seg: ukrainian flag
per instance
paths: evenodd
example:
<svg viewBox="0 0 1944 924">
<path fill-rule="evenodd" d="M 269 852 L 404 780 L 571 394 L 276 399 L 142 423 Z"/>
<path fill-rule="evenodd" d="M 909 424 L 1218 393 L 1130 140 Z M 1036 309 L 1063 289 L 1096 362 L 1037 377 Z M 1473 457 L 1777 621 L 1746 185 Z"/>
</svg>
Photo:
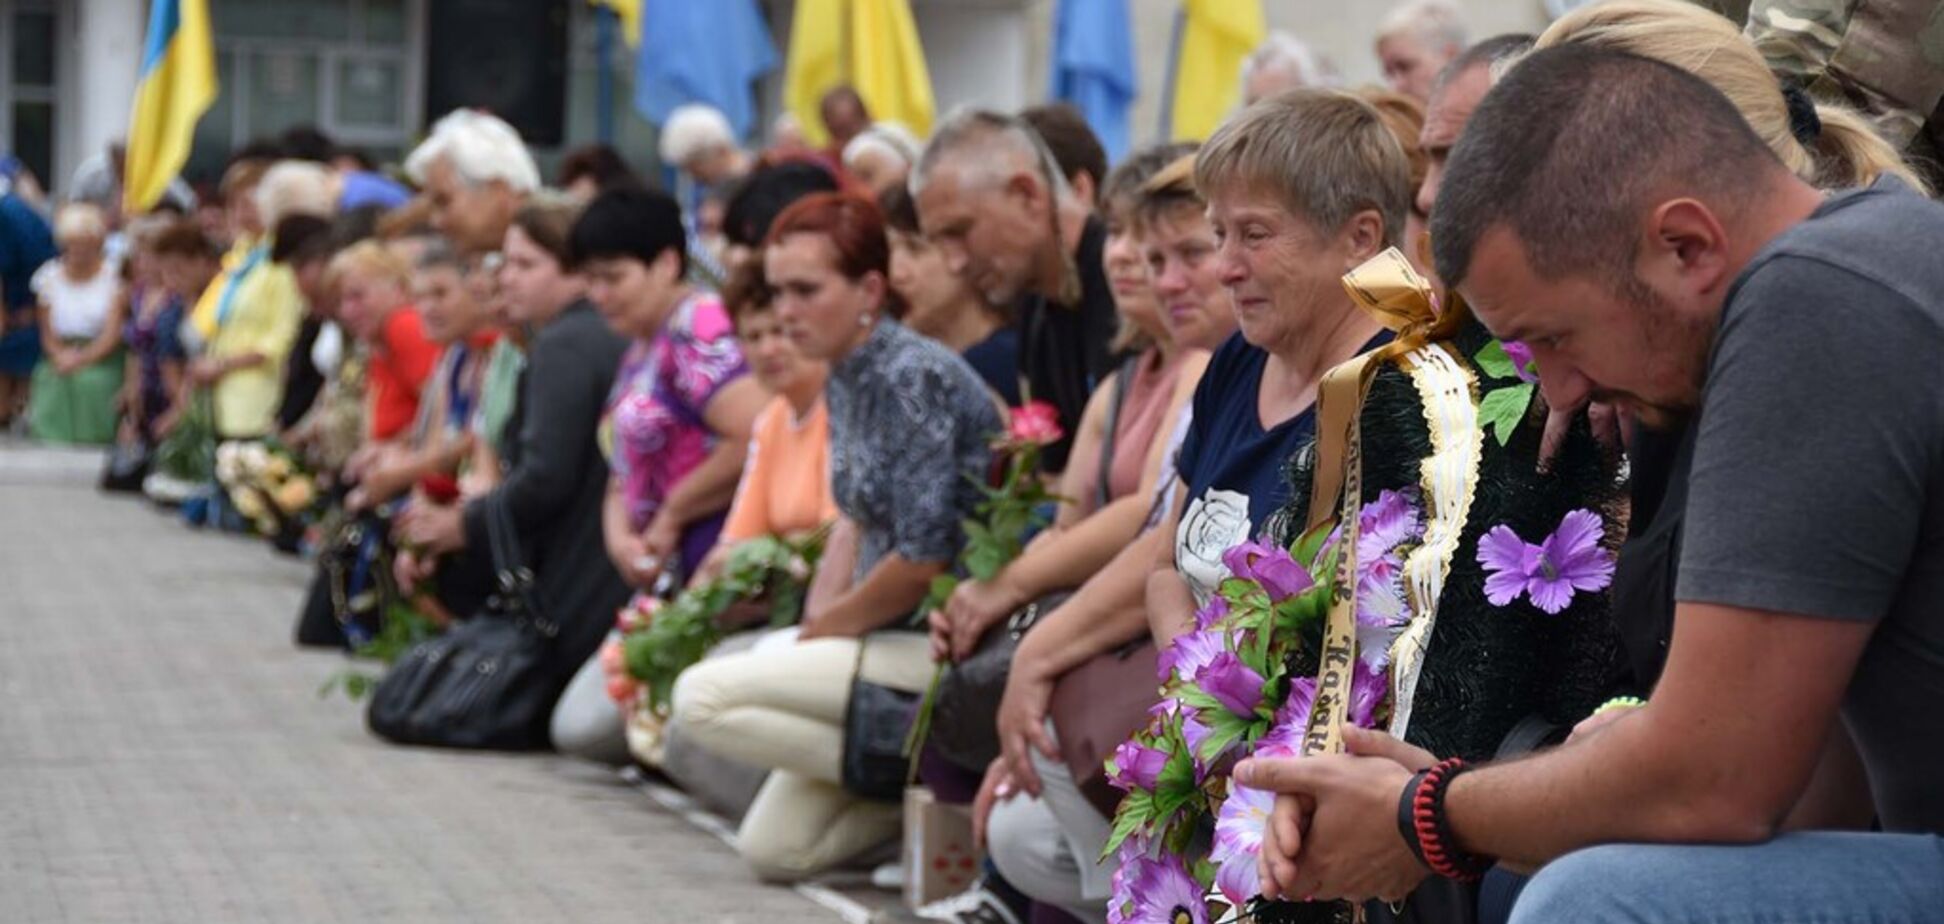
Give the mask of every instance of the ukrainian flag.
<svg viewBox="0 0 1944 924">
<path fill-rule="evenodd" d="M 1172 137 L 1180 140 L 1203 141 L 1227 118 L 1240 100 L 1240 67 L 1246 58 L 1265 37 L 1266 29 L 1260 0 L 1183 0 L 1174 72 L 1173 91 L 1169 121 Z"/>
<path fill-rule="evenodd" d="M 132 213 L 146 211 L 159 200 L 188 157 L 196 123 L 216 99 L 218 88 L 207 0 L 153 0 L 127 143 L 124 179 L 124 208 Z"/>
<path fill-rule="evenodd" d="M 865 102 L 875 121 L 899 122 L 922 137 L 929 135 L 934 115 L 934 100 L 925 56 L 907 0 L 798 0 L 795 9 L 785 75 L 784 104 L 798 119 L 812 144 L 823 144 L 827 138 L 818 105 L 824 92 L 841 83 L 850 82 Z"/>
</svg>

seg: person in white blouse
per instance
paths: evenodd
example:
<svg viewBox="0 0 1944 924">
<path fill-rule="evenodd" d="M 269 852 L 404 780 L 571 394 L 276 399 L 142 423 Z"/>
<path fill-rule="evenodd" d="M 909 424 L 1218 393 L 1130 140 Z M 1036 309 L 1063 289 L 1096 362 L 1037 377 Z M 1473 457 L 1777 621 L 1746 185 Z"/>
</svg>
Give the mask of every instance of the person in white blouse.
<svg viewBox="0 0 1944 924">
<path fill-rule="evenodd" d="M 116 426 L 115 397 L 122 384 L 120 331 L 125 311 L 124 286 L 118 264 L 106 258 L 105 244 L 109 231 L 107 218 L 98 207 L 85 203 L 67 205 L 57 214 L 54 233 L 61 257 L 42 266 L 30 283 L 38 301 L 43 357 L 34 374 L 29 405 L 30 431 L 36 439 L 58 443 L 105 444 L 114 438 Z"/>
</svg>

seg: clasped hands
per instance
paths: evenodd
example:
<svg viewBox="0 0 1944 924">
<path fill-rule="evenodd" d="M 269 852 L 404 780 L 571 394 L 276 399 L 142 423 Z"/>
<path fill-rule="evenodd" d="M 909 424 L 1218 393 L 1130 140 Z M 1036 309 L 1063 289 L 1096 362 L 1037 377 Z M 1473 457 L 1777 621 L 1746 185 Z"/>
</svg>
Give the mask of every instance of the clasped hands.
<svg viewBox="0 0 1944 924">
<path fill-rule="evenodd" d="M 1401 901 L 1430 874 L 1401 836 L 1396 823 L 1399 800 L 1414 773 L 1436 762 L 1434 755 L 1375 730 L 1346 726 L 1343 730 L 1347 753 L 1293 758 L 1253 758 L 1238 764 L 1233 779 L 1244 786 L 1275 793 L 1275 806 L 1265 825 L 1258 863 L 1263 897 L 1293 900 Z"/>
</svg>

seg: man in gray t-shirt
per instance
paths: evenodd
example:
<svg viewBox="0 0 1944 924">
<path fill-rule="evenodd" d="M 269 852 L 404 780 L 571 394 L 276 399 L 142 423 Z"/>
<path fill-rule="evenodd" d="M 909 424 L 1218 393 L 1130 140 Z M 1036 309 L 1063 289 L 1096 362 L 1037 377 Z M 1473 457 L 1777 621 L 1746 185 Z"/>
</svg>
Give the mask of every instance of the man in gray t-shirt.
<svg viewBox="0 0 1944 924">
<path fill-rule="evenodd" d="M 1599 398 L 1644 418 L 1699 412 L 1674 628 L 1667 665 L 1649 701 L 1558 748 L 1524 760 L 1413 776 L 1430 758 L 1374 732 L 1345 732 L 1353 756 L 1245 761 L 1234 774 L 1243 784 L 1302 797 L 1280 800 L 1263 839 L 1265 894 L 1396 899 L 1412 892 L 1428 873 L 1472 874 L 1491 862 L 1543 867 L 1516 905 L 1513 922 L 1931 920 L 1944 906 L 1944 553 L 1944 209 L 1894 180 L 1829 197 L 1788 170 L 1713 86 L 1662 62 L 1586 47 L 1559 47 L 1526 58 L 1487 96 L 1452 153 L 1431 221 L 1438 269 L 1495 335 L 1531 346 L 1548 400 L 1564 407 Z M 1846 723 L 1864 759 L 1884 833 L 1781 833 L 1839 722 Z"/>
</svg>

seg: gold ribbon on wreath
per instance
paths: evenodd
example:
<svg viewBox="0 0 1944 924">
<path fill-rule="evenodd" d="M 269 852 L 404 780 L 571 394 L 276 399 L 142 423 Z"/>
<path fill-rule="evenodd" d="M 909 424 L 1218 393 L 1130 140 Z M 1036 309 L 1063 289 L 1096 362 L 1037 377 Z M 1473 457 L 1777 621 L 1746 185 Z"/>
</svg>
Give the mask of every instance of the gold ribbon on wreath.
<svg viewBox="0 0 1944 924">
<path fill-rule="evenodd" d="M 1436 606 L 1475 493 L 1483 436 L 1476 419 L 1476 379 L 1449 343 L 1470 315 L 1454 296 L 1441 314 L 1431 288 L 1396 248 L 1390 248 L 1345 275 L 1343 285 L 1358 306 L 1396 334 L 1392 342 L 1330 369 L 1318 389 L 1316 458 L 1306 532 L 1340 526 L 1337 565 L 1331 577 L 1331 600 L 1322 638 L 1317 689 L 1303 744 L 1304 755 L 1342 752 L 1341 728 L 1347 720 L 1357 649 L 1355 602 L 1356 558 L 1362 493 L 1360 412 L 1370 379 L 1382 364 L 1396 361 L 1409 373 L 1423 400 L 1433 451 L 1420 465 L 1426 528 L 1420 545 L 1407 556 L 1404 571 L 1413 617 L 1392 647 L 1392 733 L 1401 737 L 1410 717 L 1412 696 L 1436 615 Z"/>
</svg>

